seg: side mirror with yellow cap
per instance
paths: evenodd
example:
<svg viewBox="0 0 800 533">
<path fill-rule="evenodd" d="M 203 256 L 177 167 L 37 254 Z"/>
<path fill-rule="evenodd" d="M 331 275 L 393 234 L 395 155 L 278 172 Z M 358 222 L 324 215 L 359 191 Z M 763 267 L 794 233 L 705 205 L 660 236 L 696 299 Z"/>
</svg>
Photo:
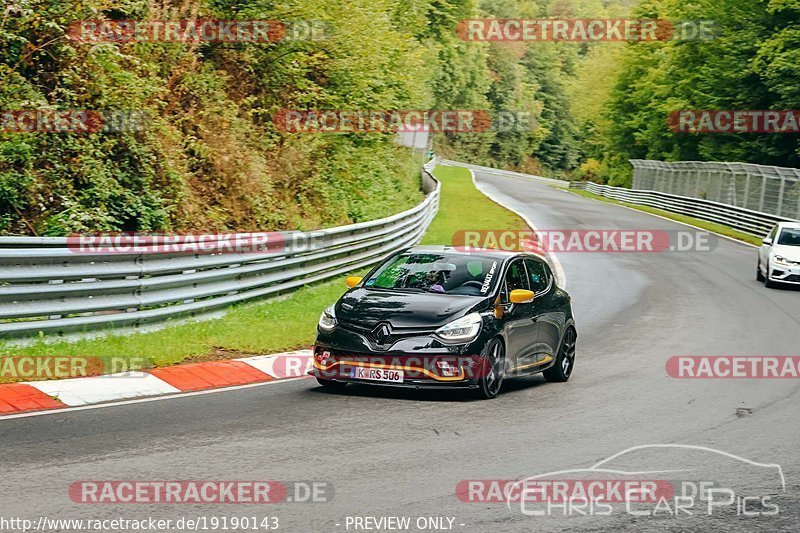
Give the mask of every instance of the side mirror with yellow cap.
<svg viewBox="0 0 800 533">
<path fill-rule="evenodd" d="M 510 302 L 513 304 L 528 304 L 533 302 L 536 294 L 532 291 L 519 289 L 511 292 L 509 298 Z"/>
<path fill-rule="evenodd" d="M 351 276 L 346 278 L 346 284 L 348 288 L 352 288 L 356 286 L 361 282 L 363 278 L 361 277 L 355 276 Z"/>
</svg>

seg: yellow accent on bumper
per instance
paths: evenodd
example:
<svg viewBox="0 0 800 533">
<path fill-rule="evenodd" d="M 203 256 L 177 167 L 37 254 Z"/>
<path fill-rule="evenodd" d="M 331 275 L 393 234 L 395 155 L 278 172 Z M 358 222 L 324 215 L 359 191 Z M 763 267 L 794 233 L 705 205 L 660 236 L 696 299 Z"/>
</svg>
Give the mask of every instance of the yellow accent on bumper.
<svg viewBox="0 0 800 533">
<path fill-rule="evenodd" d="M 314 359 L 314 367 L 323 371 L 328 371 L 338 366 L 353 366 L 365 368 L 376 368 L 394 370 L 413 371 L 422 373 L 435 380 L 443 382 L 461 381 L 466 378 L 463 368 L 460 368 L 460 374 L 457 376 L 447 377 L 439 376 L 424 368 L 413 366 L 403 366 L 353 361 L 337 361 L 328 366 L 323 366 Z"/>
</svg>

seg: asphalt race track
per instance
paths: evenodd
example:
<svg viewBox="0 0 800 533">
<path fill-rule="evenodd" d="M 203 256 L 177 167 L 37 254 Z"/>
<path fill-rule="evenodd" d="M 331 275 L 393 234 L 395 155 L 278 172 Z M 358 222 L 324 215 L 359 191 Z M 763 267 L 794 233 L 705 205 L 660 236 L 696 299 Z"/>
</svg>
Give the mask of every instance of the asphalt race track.
<svg viewBox="0 0 800 533">
<path fill-rule="evenodd" d="M 507 384 L 498 400 L 472 402 L 455 393 L 423 393 L 352 387 L 346 394 L 326 393 L 308 379 L 211 394 L 18 419 L 0 422 L 0 515 L 30 518 L 171 518 L 207 516 L 278 516 L 281 531 L 354 531 L 352 517 L 441 517 L 451 517 L 453 531 L 480 532 L 569 530 L 688 531 L 796 531 L 800 513 L 800 380 L 673 379 L 664 371 L 667 358 L 678 355 L 800 355 L 800 290 L 770 290 L 755 281 L 756 248 L 719 238 L 714 251 L 624 254 L 560 254 L 579 326 L 577 367 L 569 384 L 551 384 L 538 377 Z M 512 480 L 561 470 L 586 468 L 633 446 L 670 443 L 712 448 L 755 462 L 781 465 L 786 485 L 762 486 L 781 510 L 776 516 L 743 516 L 730 509 L 709 514 L 640 516 L 618 511 L 608 516 L 526 516 L 518 506 L 495 502 L 465 503 L 455 495 L 460 480 Z M 181 505 L 81 505 L 70 502 L 66 489 L 77 480 L 207 480 L 319 480 L 334 486 L 333 501 L 326 503 L 283 503 L 269 506 Z M 480 184 L 500 200 L 528 216 L 539 229 L 591 229 L 688 230 L 685 226 L 618 206 L 602 203 L 521 179 L 477 175 Z M 695 462 L 735 477 L 738 482 L 759 485 L 758 475 L 734 462 L 718 465 L 686 451 L 666 451 L 655 458 L 677 471 Z"/>
</svg>

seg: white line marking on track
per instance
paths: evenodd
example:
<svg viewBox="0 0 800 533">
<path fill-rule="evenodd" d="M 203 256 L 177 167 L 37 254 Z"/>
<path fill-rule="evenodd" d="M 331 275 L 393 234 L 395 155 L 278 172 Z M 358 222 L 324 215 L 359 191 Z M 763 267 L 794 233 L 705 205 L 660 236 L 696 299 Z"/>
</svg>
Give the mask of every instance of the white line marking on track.
<svg viewBox="0 0 800 533">
<path fill-rule="evenodd" d="M 483 194 L 502 207 L 516 214 L 523 219 L 526 224 L 536 233 L 538 233 L 537 228 L 527 216 L 494 197 L 483 187 L 477 181 L 474 172 L 470 169 L 466 169 L 470 172 L 474 186 Z M 563 267 L 556 254 L 552 252 L 548 252 L 546 256 L 552 264 L 559 287 L 563 289 L 567 289 L 567 278 Z M 521 178 L 513 178 L 516 179 L 523 179 Z"/>
</svg>

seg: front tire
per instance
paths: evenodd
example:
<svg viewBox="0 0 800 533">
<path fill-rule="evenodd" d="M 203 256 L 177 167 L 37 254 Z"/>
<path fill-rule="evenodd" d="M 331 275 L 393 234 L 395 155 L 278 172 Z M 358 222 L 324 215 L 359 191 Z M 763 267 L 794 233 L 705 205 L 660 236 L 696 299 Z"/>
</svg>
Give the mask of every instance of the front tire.
<svg viewBox="0 0 800 533">
<path fill-rule="evenodd" d="M 505 351 L 503 343 L 499 338 L 495 338 L 490 343 L 487 349 L 487 354 L 483 361 L 483 365 L 479 382 L 479 387 L 476 392 L 478 399 L 492 399 L 496 398 L 500 391 L 505 375 Z"/>
<path fill-rule="evenodd" d="M 761 282 L 765 282 L 765 278 L 761 271 L 760 266 L 760 261 L 757 265 L 756 276 L 757 281 Z"/>
<path fill-rule="evenodd" d="M 768 262 L 767 268 L 768 268 L 766 276 L 763 277 L 763 279 L 765 287 L 770 289 L 778 287 L 777 283 L 770 280 L 769 275 L 770 269 L 769 264 Z"/>
<path fill-rule="evenodd" d="M 546 380 L 552 382 L 567 382 L 571 377 L 575 362 L 577 334 L 573 328 L 569 328 L 566 333 L 562 342 L 555 364 L 551 367 L 543 372 L 543 375 Z"/>
</svg>

